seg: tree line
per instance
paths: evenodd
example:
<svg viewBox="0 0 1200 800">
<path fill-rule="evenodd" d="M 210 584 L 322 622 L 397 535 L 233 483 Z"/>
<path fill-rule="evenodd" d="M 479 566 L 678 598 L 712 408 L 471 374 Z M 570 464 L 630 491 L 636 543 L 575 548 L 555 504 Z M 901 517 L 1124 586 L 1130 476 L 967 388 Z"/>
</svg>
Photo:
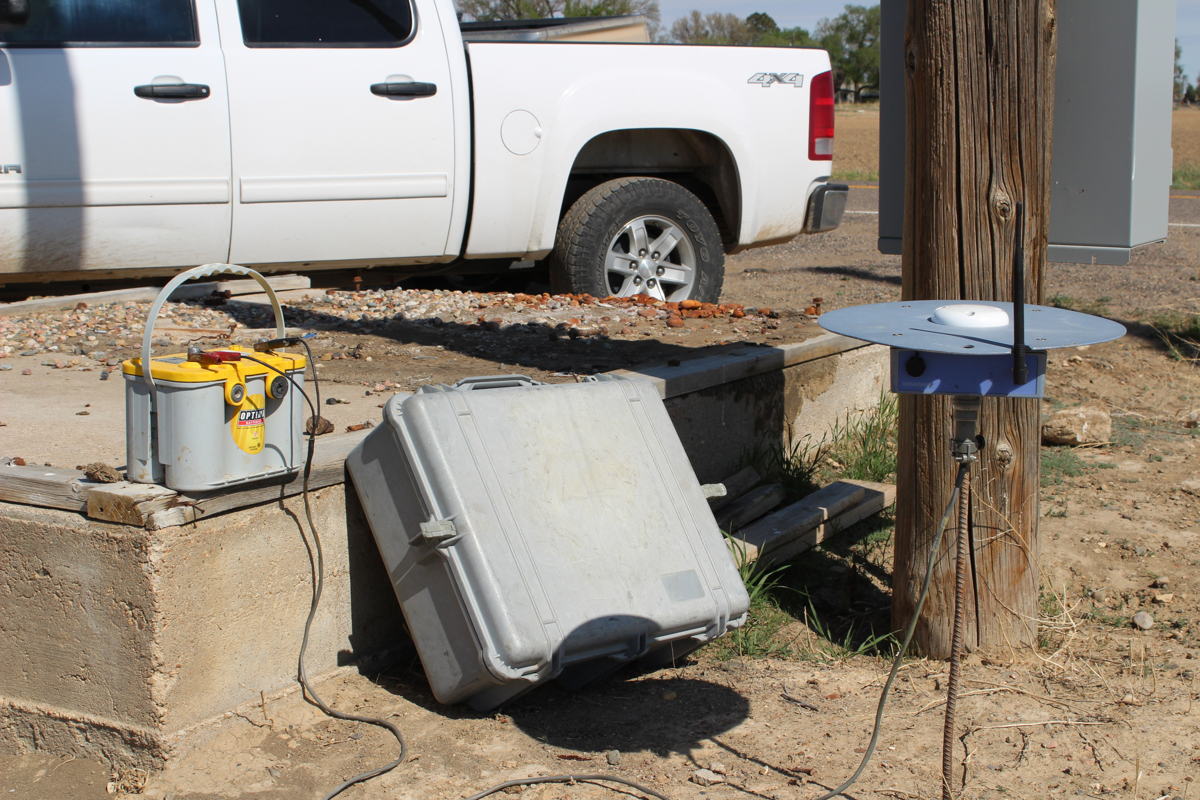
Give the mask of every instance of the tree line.
<svg viewBox="0 0 1200 800">
<path fill-rule="evenodd" d="M 667 29 L 662 28 L 658 0 L 456 0 L 465 18 L 483 21 L 562 17 L 578 17 L 640 14 L 649 20 L 653 39 L 657 41 L 690 44 L 805 47 L 828 50 L 833 68 L 835 88 L 852 89 L 878 85 L 880 6 L 847 5 L 841 15 L 821 20 L 812 32 L 800 27 L 783 28 L 768 14 L 759 11 L 743 18 L 731 13 L 702 13 L 696 10 L 676 21 Z"/>
</svg>

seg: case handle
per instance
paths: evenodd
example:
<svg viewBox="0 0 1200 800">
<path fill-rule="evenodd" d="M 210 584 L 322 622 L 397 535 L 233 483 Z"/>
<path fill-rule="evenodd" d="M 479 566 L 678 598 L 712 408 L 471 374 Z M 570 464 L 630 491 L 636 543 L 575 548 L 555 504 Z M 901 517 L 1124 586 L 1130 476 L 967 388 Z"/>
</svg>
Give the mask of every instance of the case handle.
<svg viewBox="0 0 1200 800">
<path fill-rule="evenodd" d="M 150 308 L 142 342 L 141 357 L 142 376 L 153 398 L 156 388 L 152 374 L 150 362 L 153 327 L 161 308 L 179 286 L 189 280 L 223 274 L 241 275 L 254 279 L 264 290 L 271 302 L 274 314 L 276 327 L 275 338 L 284 338 L 285 330 L 282 309 L 273 289 L 263 275 L 253 269 L 231 264 L 212 263 L 188 269 L 176 276 L 164 286 Z"/>
<path fill-rule="evenodd" d="M 501 388 L 512 388 L 543 385 L 542 383 L 527 376 L 519 375 L 497 375 L 495 376 L 477 376 L 463 378 L 454 384 L 454 388 L 460 390 L 475 390 Z"/>
</svg>

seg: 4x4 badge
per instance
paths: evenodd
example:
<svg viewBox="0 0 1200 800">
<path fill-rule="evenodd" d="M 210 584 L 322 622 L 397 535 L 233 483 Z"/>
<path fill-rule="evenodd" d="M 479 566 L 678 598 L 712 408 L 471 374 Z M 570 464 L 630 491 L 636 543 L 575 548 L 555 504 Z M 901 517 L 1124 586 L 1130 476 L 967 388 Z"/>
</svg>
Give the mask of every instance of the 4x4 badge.
<svg viewBox="0 0 1200 800">
<path fill-rule="evenodd" d="M 776 84 L 784 84 L 791 85 L 795 88 L 799 88 L 803 86 L 803 75 L 798 73 L 773 73 L 761 72 L 753 75 L 747 83 L 760 85 L 764 88 L 768 88 Z"/>
</svg>

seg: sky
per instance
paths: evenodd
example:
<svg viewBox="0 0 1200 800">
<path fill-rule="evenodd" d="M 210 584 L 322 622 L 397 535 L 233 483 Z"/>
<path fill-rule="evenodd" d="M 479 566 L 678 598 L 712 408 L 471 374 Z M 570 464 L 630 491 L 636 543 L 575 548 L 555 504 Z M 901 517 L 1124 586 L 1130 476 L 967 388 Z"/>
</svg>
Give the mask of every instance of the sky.
<svg viewBox="0 0 1200 800">
<path fill-rule="evenodd" d="M 696 9 L 704 13 L 717 12 L 734 13 L 743 18 L 758 10 L 770 14 L 781 27 L 803 27 L 811 32 L 822 18 L 833 17 L 840 13 L 846 4 L 845 0 L 659 0 L 663 23 L 668 29 L 673 21 Z M 1182 62 L 1188 79 L 1193 83 L 1200 83 L 1200 0 L 1176 0 L 1176 35 L 1182 48 Z M 858 4 L 867 5 L 873 4 L 873 0 L 857 0 Z M 1152 2 L 1163 2 L 1166 0 L 1148 0 Z"/>
</svg>

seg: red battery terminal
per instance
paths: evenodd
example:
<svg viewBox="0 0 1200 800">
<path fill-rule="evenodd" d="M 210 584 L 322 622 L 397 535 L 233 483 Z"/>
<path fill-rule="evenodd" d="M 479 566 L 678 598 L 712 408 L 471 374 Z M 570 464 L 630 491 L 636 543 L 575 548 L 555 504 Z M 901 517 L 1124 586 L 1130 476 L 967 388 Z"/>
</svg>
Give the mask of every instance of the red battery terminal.
<svg viewBox="0 0 1200 800">
<path fill-rule="evenodd" d="M 204 351 L 197 348 L 189 348 L 188 355 L 188 360 L 205 364 L 215 364 L 241 361 L 243 354 L 235 350 L 212 350 Z"/>
</svg>

